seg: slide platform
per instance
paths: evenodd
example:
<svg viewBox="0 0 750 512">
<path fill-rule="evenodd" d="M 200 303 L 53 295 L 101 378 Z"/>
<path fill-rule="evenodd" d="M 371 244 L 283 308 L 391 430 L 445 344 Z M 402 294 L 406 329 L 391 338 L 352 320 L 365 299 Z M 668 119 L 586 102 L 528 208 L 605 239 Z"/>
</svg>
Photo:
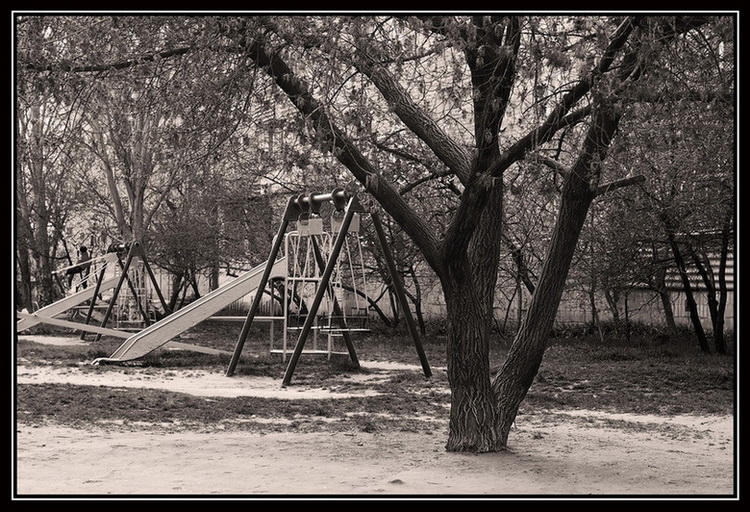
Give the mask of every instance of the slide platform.
<svg viewBox="0 0 750 512">
<path fill-rule="evenodd" d="M 167 344 L 170 340 L 186 330 L 209 318 L 232 303 L 257 289 L 267 264 L 263 263 L 188 305 L 171 314 L 131 336 L 108 358 L 103 358 L 96 361 L 103 362 L 117 362 L 137 359 Z M 276 277 L 283 277 L 286 273 L 286 258 L 281 258 L 274 263 L 269 279 Z M 262 293 L 262 289 L 257 292 Z"/>
</svg>

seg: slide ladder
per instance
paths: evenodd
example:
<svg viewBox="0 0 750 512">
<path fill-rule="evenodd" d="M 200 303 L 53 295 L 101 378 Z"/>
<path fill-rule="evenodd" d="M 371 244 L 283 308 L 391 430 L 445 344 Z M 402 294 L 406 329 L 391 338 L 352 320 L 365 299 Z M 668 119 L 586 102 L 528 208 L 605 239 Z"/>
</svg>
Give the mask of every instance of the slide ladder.
<svg viewBox="0 0 750 512">
<path fill-rule="evenodd" d="M 117 362 L 137 359 L 165 345 L 172 339 L 188 329 L 209 318 L 226 307 L 257 289 L 257 293 L 264 293 L 258 286 L 267 264 L 263 263 L 188 305 L 171 314 L 131 336 L 108 358 L 101 358 L 93 362 Z M 286 258 L 280 258 L 274 263 L 270 277 L 283 277 L 286 272 Z"/>
</svg>

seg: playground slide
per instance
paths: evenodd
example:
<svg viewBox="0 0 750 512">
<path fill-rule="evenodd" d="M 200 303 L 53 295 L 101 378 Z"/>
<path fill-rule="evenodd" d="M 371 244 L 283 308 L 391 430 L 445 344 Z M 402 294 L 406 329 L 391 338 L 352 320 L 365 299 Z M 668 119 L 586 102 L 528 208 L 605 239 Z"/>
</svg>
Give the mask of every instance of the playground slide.
<svg viewBox="0 0 750 512">
<path fill-rule="evenodd" d="M 90 286 L 86 288 L 38 310 L 30 315 L 24 315 L 21 319 L 17 321 L 17 332 L 21 332 L 30 328 L 40 323 L 45 323 L 45 319 L 50 319 L 84 302 L 93 298 L 95 289 L 95 286 Z M 115 287 L 119 279 L 116 275 L 110 278 L 103 280 L 100 287 L 100 293 Z"/>
<path fill-rule="evenodd" d="M 257 289 L 266 266 L 265 262 L 185 307 L 173 313 L 130 337 L 108 358 L 99 360 L 112 362 L 132 360 L 139 358 L 166 344 L 173 338 L 186 330 L 207 319 L 228 305 Z M 282 276 L 286 273 L 286 260 L 283 258 L 276 261 L 272 268 L 269 278 Z"/>
</svg>

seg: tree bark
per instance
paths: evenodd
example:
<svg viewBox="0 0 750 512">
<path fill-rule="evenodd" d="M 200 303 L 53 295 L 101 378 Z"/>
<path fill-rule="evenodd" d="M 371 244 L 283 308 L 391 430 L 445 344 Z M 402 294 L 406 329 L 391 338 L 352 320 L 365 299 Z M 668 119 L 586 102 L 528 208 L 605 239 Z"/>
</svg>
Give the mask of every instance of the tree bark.
<svg viewBox="0 0 750 512">
<path fill-rule="evenodd" d="M 677 337 L 677 327 L 675 322 L 673 310 L 669 291 L 666 287 L 666 278 L 667 268 L 664 266 L 660 266 L 655 273 L 654 282 L 654 287 L 660 298 L 668 331 L 670 336 Z"/>
<path fill-rule="evenodd" d="M 29 220 L 29 207 L 26 200 L 26 196 L 23 190 L 23 186 L 17 186 L 16 191 L 16 225 L 17 232 L 16 249 L 18 261 L 18 268 L 19 274 L 14 285 L 16 288 L 17 309 L 27 308 L 29 311 L 33 311 L 31 256 L 29 248 L 33 242 L 31 226 Z M 21 170 L 16 171 L 20 174 Z"/>
<path fill-rule="evenodd" d="M 719 300 L 718 309 L 717 322 L 714 328 L 715 347 L 718 353 L 723 354 L 727 353 L 726 341 L 724 335 L 724 319 L 728 294 L 728 288 L 726 278 L 726 266 L 729 252 L 730 238 L 734 216 L 734 209 L 730 208 L 722 227 L 722 240 L 720 256 L 720 263 L 718 275 Z"/>
<path fill-rule="evenodd" d="M 548 337 L 552 329 L 580 231 L 583 227 L 593 195 L 590 191 L 586 191 L 587 184 L 567 185 L 568 191 L 563 193 L 563 202 L 542 272 L 534 294 L 531 299 L 526 316 L 512 344 L 505 362 L 492 384 L 499 404 L 498 429 L 501 445 L 506 446 L 511 426 L 517 414 L 519 406 L 530 388 L 541 364 Z"/>
<path fill-rule="evenodd" d="M 533 282 L 521 248 L 512 241 L 508 237 L 504 236 L 503 239 L 506 244 L 510 247 L 512 259 L 516 265 L 517 271 L 517 279 L 524 284 L 529 294 L 534 294 L 535 286 Z"/>
<path fill-rule="evenodd" d="M 37 292 L 40 306 L 44 306 L 52 303 L 58 298 L 55 289 L 55 285 L 52 275 L 52 264 L 50 260 L 51 249 L 52 245 L 48 231 L 50 216 L 47 206 L 47 189 L 44 165 L 45 154 L 44 149 L 43 121 L 38 107 L 34 106 L 30 111 L 31 116 L 30 155 L 29 159 L 31 182 L 35 205 L 33 217 L 30 222 L 37 227 L 32 234 L 34 240 L 35 256 L 38 283 Z"/>
<path fill-rule="evenodd" d="M 486 325 L 486 308 L 482 307 L 476 288 L 469 282 L 455 282 L 445 285 L 448 320 L 447 332 L 448 336 L 447 363 L 451 393 L 451 406 L 449 418 L 449 436 L 446 449 L 453 452 L 465 451 L 478 453 L 499 451 L 503 448 L 494 428 L 497 412 L 496 404 L 493 398 L 490 378 L 488 332 Z"/>
<path fill-rule="evenodd" d="M 501 451 L 504 446 L 497 434 L 497 407 L 490 378 L 489 340 L 494 318 L 493 311 L 495 286 L 501 246 L 499 233 L 502 225 L 502 186 L 498 183 L 490 195 L 487 207 L 482 213 L 476 213 L 483 216 L 477 231 L 468 248 L 469 256 L 462 258 L 450 253 L 444 253 L 445 271 L 440 275 L 447 307 L 448 332 L 447 357 L 448 377 L 452 394 L 447 450 L 480 453 Z"/>
<path fill-rule="evenodd" d="M 722 332 L 717 333 L 717 325 L 719 322 L 718 309 L 719 303 L 716 292 L 716 285 L 710 267 L 710 262 L 705 253 L 703 261 L 692 245 L 688 249 L 693 260 L 693 262 L 706 288 L 706 296 L 713 333 L 714 340 L 723 338 Z M 723 331 L 723 326 L 720 330 Z"/>
<path fill-rule="evenodd" d="M 694 252 L 694 257 L 696 264 L 707 287 L 707 294 L 711 317 L 713 332 L 714 347 L 717 354 L 727 354 L 727 348 L 724 334 L 725 314 L 728 290 L 726 279 L 726 267 L 729 249 L 731 227 L 733 216 L 733 209 L 729 208 L 723 220 L 721 234 L 721 244 L 719 254 L 719 266 L 716 277 L 700 264 L 700 260 Z M 710 266 L 710 261 L 706 256 L 706 266 Z"/>
<path fill-rule="evenodd" d="M 622 329 L 622 320 L 620 316 L 619 306 L 620 298 L 620 294 L 618 290 L 606 289 L 604 291 L 604 295 L 612 315 L 612 319 L 615 335 L 619 337 Z"/>
</svg>

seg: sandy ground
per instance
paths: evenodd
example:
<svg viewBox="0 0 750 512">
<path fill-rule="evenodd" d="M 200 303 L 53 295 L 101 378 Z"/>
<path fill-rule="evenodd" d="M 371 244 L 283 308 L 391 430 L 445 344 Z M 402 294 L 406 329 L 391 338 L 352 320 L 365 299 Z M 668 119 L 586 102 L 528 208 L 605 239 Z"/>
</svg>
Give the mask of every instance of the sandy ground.
<svg viewBox="0 0 750 512">
<path fill-rule="evenodd" d="M 447 427 L 432 434 L 402 432 L 376 433 L 306 433 L 188 432 L 126 431 L 115 426 L 84 430 L 60 427 L 34 427 L 16 424 L 14 499 L 76 499 L 112 497 L 123 499 L 381 499 L 581 499 L 594 496 L 607 499 L 664 498 L 697 498 L 736 499 L 734 418 L 728 417 L 667 417 L 600 414 L 592 411 L 575 411 L 553 416 L 519 416 L 506 452 L 480 455 L 446 453 Z M 155 373 L 131 369 L 123 373 L 107 372 L 105 382 L 96 375 L 71 368 L 58 369 L 17 366 L 17 383 L 53 382 L 113 386 L 154 387 L 209 397 L 251 395 L 298 399 L 336 396 L 327 391 L 294 386 L 282 388 L 278 380 L 249 377 L 233 377 L 196 371 Z M 70 339 L 45 338 L 48 343 L 71 343 Z"/>
</svg>

